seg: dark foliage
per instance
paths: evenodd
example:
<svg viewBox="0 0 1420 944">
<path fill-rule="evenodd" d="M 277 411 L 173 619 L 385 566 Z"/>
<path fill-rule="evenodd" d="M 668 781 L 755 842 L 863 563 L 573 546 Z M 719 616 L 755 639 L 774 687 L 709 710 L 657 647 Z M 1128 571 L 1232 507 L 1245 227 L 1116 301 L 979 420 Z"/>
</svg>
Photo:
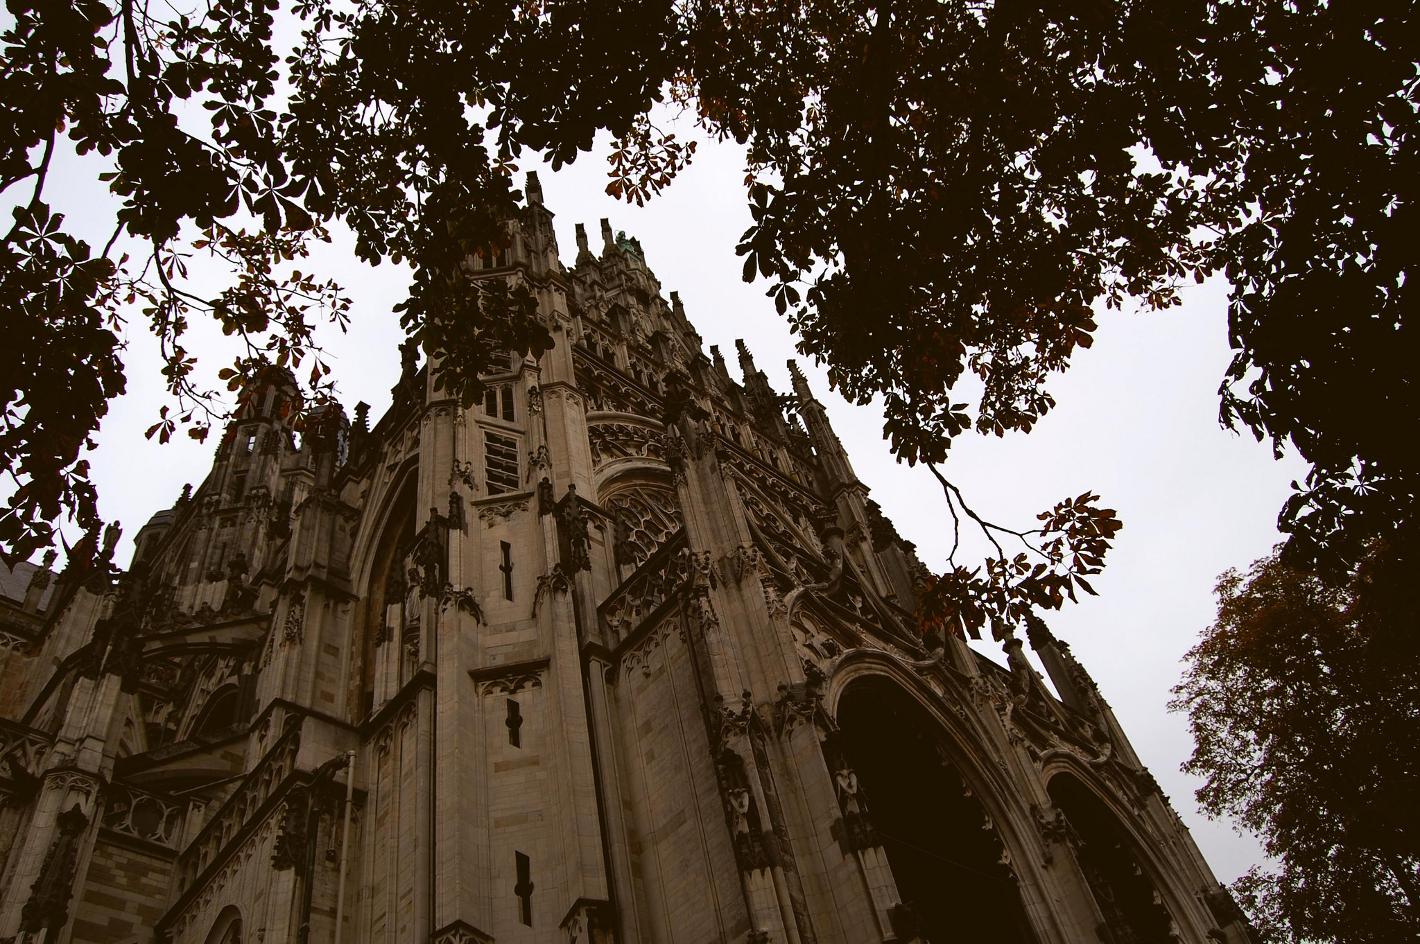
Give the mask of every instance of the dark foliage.
<svg viewBox="0 0 1420 944">
<path fill-rule="evenodd" d="M 1230 570 L 1218 583 L 1219 618 L 1189 655 L 1190 671 L 1175 692 L 1174 708 L 1187 711 L 1197 747 L 1185 769 L 1206 778 L 1197 798 L 1210 815 L 1229 815 L 1260 836 L 1277 869 L 1254 869 L 1234 886 L 1266 938 L 1280 942 L 1390 942 L 1420 938 L 1420 765 L 1415 745 L 1420 743 L 1420 610 L 1414 592 L 1415 546 L 1377 541 L 1352 577 L 1342 581 L 1287 566 L 1277 553 L 1254 564 L 1246 576 Z"/>
<path fill-rule="evenodd" d="M 1344 571 L 1371 537 L 1414 522 L 1416 468 L 1400 432 L 1413 424 L 1415 328 L 1405 319 L 1416 114 L 1414 10 L 1404 2 L 1280 0 L 1026 2 L 550 0 L 434 3 L 409 0 L 209 0 L 187 16 L 128 0 L 11 1 L 0 86 L 0 185 L 34 189 L 0 250 L 4 294 L 34 323 L 20 338 L 50 356 L 44 373 L 5 380 L 3 458 L 19 485 L 0 524 L 4 553 L 23 557 L 50 539 L 49 522 L 65 511 L 91 529 L 98 518 L 80 454 L 123 376 L 111 330 L 121 302 L 134 298 L 162 342 L 175 407 L 151 433 L 204 435 L 215 415 L 180 339 L 193 313 L 213 316 L 247 348 L 224 375 L 234 391 L 267 360 L 292 367 L 309 358 L 316 404 L 329 385 L 315 332 L 323 319 L 344 326 L 348 304 L 335 285 L 289 268 L 333 220 L 350 227 L 361 259 L 407 261 L 415 274 L 403 324 L 444 367 L 443 385 L 469 398 L 491 351 L 536 350 L 550 342 L 525 287 L 473 294 L 460 277 L 467 257 L 498 250 L 517 196 L 509 180 L 523 152 L 540 151 L 556 166 L 577 158 L 602 130 L 614 136 L 608 192 L 639 204 L 672 182 L 695 148 L 656 126 L 657 106 L 683 106 L 705 134 L 746 144 L 752 228 L 742 237 L 746 279 L 765 278 L 776 306 L 849 400 L 886 399 L 886 432 L 901 459 L 938 465 L 961 432 L 1028 431 L 1053 404 L 1046 382 L 1094 337 L 1096 303 L 1174 306 L 1180 283 L 1223 270 L 1234 283 L 1230 314 L 1236 358 L 1224 382 L 1222 421 L 1301 450 L 1315 470 L 1282 512 L 1293 557 Z M 928 619 L 971 631 L 1034 606 L 1057 606 L 1098 569 L 1119 522 L 1085 495 L 1044 514 L 1044 534 L 982 523 L 942 477 L 947 505 L 997 538 L 1026 542 L 1020 558 L 1000 546 L 984 571 L 952 567 L 928 597 Z M 109 259 L 109 246 L 74 280 L 62 275 L 88 251 L 56 231 L 40 252 L 24 221 L 45 218 L 45 168 L 62 135 L 70 147 L 111 157 L 120 231 L 152 247 L 145 260 Z M 214 296 L 183 288 L 183 240 L 193 233 L 236 272 L 233 287 Z M 102 378 L 65 410 L 62 377 Z M 278 12 L 301 31 L 289 54 L 273 41 Z M 64 282 L 67 306 L 39 303 L 46 287 Z"/>
</svg>

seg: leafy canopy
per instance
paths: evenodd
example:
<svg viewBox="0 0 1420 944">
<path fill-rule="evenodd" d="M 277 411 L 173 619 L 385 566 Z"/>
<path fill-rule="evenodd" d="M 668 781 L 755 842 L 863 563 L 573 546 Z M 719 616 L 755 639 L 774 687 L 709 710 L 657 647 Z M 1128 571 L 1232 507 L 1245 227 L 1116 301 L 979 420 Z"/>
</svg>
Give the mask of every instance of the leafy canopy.
<svg viewBox="0 0 1420 944">
<path fill-rule="evenodd" d="M 518 195 L 509 181 L 517 159 L 534 150 L 559 167 L 589 150 L 599 131 L 613 136 L 608 192 L 640 204 L 671 183 L 694 149 L 655 123 L 667 105 L 680 107 L 704 135 L 745 145 L 752 226 L 740 243 L 747 278 L 764 278 L 776 305 L 848 399 L 885 398 L 887 434 L 898 457 L 939 465 L 960 433 L 1028 431 L 1054 404 L 1046 384 L 1094 334 L 1097 303 L 1172 307 L 1181 283 L 1223 271 L 1233 283 L 1229 322 L 1236 357 L 1222 385 L 1222 421 L 1299 449 L 1315 470 L 1282 512 L 1298 558 L 1344 568 L 1372 535 L 1414 520 L 1416 468 L 1401 434 L 1417 413 L 1407 275 L 1416 118 L 1415 32 L 1411 4 L 1373 0 L 1129 0 L 1034 4 L 1018 0 L 463 0 L 205 0 L 186 13 L 136 0 L 10 0 L 0 84 L 0 185 L 17 205 L 15 226 L 0 244 L 0 306 L 30 322 L 6 357 L 0 459 L 18 484 L 0 523 L 0 548 L 22 557 L 51 539 L 50 524 L 66 512 L 92 530 L 98 514 L 80 455 L 123 378 L 115 332 L 124 301 L 134 299 L 162 343 L 176 409 L 153 428 L 164 437 L 185 421 L 201 437 L 215 416 L 181 337 L 194 314 L 210 315 L 246 346 L 223 376 L 235 390 L 268 360 L 290 367 L 310 358 L 314 403 L 329 390 L 316 327 L 345 321 L 349 304 L 334 284 L 288 268 L 336 221 L 349 228 L 361 259 L 407 261 L 414 275 L 403 324 L 442 365 L 441 384 L 469 398 L 492 350 L 536 350 L 550 341 L 524 285 L 471 291 L 460 270 L 468 256 L 497 250 Z M 1097 569 L 1119 523 L 1085 495 L 1043 514 L 1043 535 L 980 522 L 943 477 L 947 505 L 997 538 L 1025 541 L 1024 560 L 1001 546 L 986 573 L 953 566 L 927 601 L 935 620 L 966 629 L 1060 602 Z M 135 259 L 113 258 L 67 236 L 43 199 L 49 158 L 59 145 L 109 158 L 119 231 L 149 247 Z M 191 232 L 235 269 L 233 287 L 214 296 L 184 282 L 183 241 Z"/>
<path fill-rule="evenodd" d="M 1420 613 L 1413 590 L 1416 560 L 1412 547 L 1378 541 L 1351 579 L 1340 581 L 1287 566 L 1276 553 L 1255 563 L 1246 576 L 1231 570 L 1220 579 L 1218 618 L 1189 656 L 1189 671 L 1175 692 L 1174 708 L 1187 711 L 1197 747 L 1184 769 L 1205 778 L 1197 798 L 1210 815 L 1228 815 L 1258 834 L 1277 869 L 1253 869 L 1234 886 L 1264 935 L 1273 942 L 1387 942 L 1420 937 L 1420 817 L 1414 801 L 1420 790 L 1420 648 L 1415 629 Z"/>
</svg>

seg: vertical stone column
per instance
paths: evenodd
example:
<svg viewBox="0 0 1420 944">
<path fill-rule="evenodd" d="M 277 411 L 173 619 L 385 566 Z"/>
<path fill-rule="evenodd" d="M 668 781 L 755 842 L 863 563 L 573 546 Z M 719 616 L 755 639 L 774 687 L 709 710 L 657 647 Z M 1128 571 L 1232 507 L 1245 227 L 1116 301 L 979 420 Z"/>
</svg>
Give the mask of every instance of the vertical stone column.
<svg viewBox="0 0 1420 944">
<path fill-rule="evenodd" d="M 611 875 L 615 921 L 622 935 L 620 939 L 628 944 L 645 939 L 646 932 L 642 927 L 640 910 L 635 894 L 624 802 L 625 786 L 621 769 L 622 755 L 616 742 L 606 676 L 614 664 L 601 647 L 591 647 L 585 659 L 585 678 L 592 731 L 598 763 L 596 769 L 606 833 L 604 838 Z"/>
</svg>

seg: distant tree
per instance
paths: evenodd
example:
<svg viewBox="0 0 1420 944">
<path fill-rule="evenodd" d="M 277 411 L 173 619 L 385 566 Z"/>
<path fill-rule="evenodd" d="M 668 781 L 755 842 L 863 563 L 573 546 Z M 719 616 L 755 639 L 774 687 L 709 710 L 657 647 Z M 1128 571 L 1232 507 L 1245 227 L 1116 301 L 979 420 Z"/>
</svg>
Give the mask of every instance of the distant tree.
<svg viewBox="0 0 1420 944">
<path fill-rule="evenodd" d="M 1174 709 L 1187 711 L 1197 748 L 1184 769 L 1205 779 L 1196 796 L 1209 815 L 1227 815 L 1259 835 L 1276 868 L 1253 868 L 1233 888 L 1269 942 L 1391 942 L 1420 940 L 1420 670 L 1420 601 L 1414 592 L 1417 561 L 1413 546 L 1377 541 L 1350 579 L 1340 581 L 1288 566 L 1277 552 L 1255 563 L 1246 575 L 1230 570 L 1220 579 L 1218 619 L 1188 656 L 1189 670 L 1175 692 Z"/>
<path fill-rule="evenodd" d="M 193 315 L 212 316 L 246 344 L 222 377 L 234 388 L 264 362 L 316 358 L 308 380 L 321 393 L 329 379 L 318 357 L 317 325 L 347 317 L 338 287 L 291 267 L 333 221 L 349 227 L 362 260 L 407 260 L 415 276 L 402 321 L 442 366 L 442 384 L 471 398 L 491 350 L 532 350 L 549 342 L 525 288 L 469 290 L 459 270 L 468 255 L 495 250 L 517 195 L 508 178 L 530 149 L 559 167 L 611 133 L 609 193 L 642 204 L 693 159 L 694 144 L 658 127 L 659 106 L 680 106 L 706 136 L 745 144 L 752 228 L 742 237 L 746 279 L 765 278 L 776 306 L 850 401 L 884 397 L 887 433 L 899 458 L 933 465 L 949 509 L 1004 541 L 984 570 L 951 565 L 927 600 L 932 620 L 967 631 L 1037 606 L 1057 606 L 1097 570 L 1119 523 L 1086 495 L 1043 514 L 1047 535 L 982 523 L 937 468 L 960 433 L 1027 431 L 1054 405 L 1046 383 L 1094 338 L 1094 303 L 1174 306 L 1181 283 L 1223 271 L 1233 283 L 1229 322 L 1236 357 L 1224 380 L 1222 421 L 1301 450 L 1314 472 L 1282 512 L 1296 557 L 1345 569 L 1370 537 L 1416 520 L 1417 468 L 1402 435 L 1417 415 L 1410 302 L 1417 116 L 1414 5 L 1376 0 L 1133 0 L 1033 3 L 1016 0 L 479 0 L 206 0 L 190 14 L 134 0 L 12 0 L 0 79 L 0 190 L 18 194 L 15 226 L 0 242 L 0 310 L 27 323 L 3 352 L 1 460 L 19 485 L 0 521 L 0 549 L 21 557 L 51 539 L 50 524 L 64 512 L 92 531 L 98 518 L 81 453 L 123 377 L 112 323 L 132 297 L 161 341 L 176 407 L 151 428 L 161 438 L 186 421 L 202 437 L 213 417 L 181 338 Z M 130 261 L 73 240 L 45 203 L 47 168 L 61 145 L 109 157 L 120 232 L 149 246 Z M 191 239 L 233 264 L 234 284 L 219 294 L 184 282 L 183 251 Z M 299 37 L 284 60 L 275 47 L 277 12 Z"/>
</svg>

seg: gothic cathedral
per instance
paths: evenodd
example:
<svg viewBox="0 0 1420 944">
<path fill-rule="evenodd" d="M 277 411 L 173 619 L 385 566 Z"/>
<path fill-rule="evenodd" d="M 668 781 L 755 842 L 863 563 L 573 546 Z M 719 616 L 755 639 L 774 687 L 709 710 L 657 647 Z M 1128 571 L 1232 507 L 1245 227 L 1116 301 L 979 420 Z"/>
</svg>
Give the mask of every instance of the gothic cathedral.
<svg viewBox="0 0 1420 944">
<path fill-rule="evenodd" d="M 441 396 L 411 346 L 389 411 L 371 427 L 367 407 L 325 409 L 296 434 L 289 419 L 299 394 L 289 375 L 273 368 L 248 385 L 205 480 L 143 526 L 127 573 L 112 567 L 116 531 L 60 573 L 24 564 L 4 576 L 0 634 L 0 941 L 111 944 L 523 944 L 865 944 L 869 942 L 1052 944 L 1247 944 L 1250 932 L 1069 647 L 1038 626 L 1027 641 L 1005 634 L 1003 668 L 954 637 L 921 636 L 911 615 L 922 564 L 871 500 L 803 377 L 794 369 L 792 395 L 777 394 L 741 344 L 737 382 L 717 348 L 707 356 L 675 293 L 665 300 L 638 244 L 603 225 L 598 255 L 579 226 L 575 266 L 564 268 L 535 177 L 505 253 L 470 266 L 472 280 L 519 279 L 533 290 L 556 344 L 539 358 L 510 356 L 471 409 Z M 1028 643 L 1047 671 L 1048 683 L 1022 652 Z"/>
</svg>

